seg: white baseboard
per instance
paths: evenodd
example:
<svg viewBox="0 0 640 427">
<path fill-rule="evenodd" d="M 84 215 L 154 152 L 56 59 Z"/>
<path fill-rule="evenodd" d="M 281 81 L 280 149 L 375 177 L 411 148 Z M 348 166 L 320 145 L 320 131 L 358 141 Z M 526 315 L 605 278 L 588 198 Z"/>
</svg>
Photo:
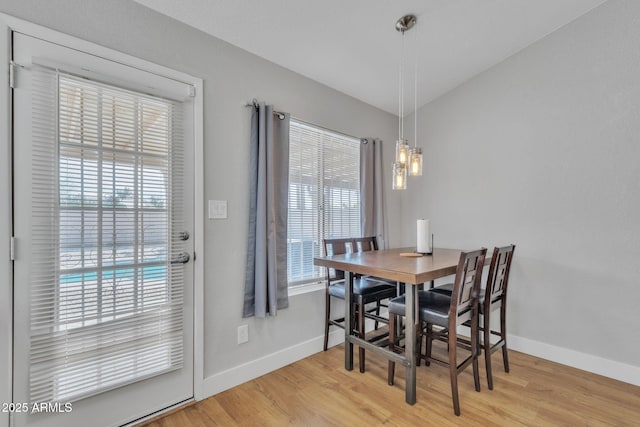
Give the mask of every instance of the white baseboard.
<svg viewBox="0 0 640 427">
<path fill-rule="evenodd" d="M 627 364 L 568 349 L 533 340 L 513 335 L 508 335 L 508 348 L 514 350 L 572 367 L 607 377 L 638 386 L 640 386 L 640 367 Z"/>
<path fill-rule="evenodd" d="M 202 399 L 206 398 L 261 376 L 319 352 L 323 351 L 323 343 L 324 335 L 262 357 L 260 358 L 218 373 L 204 379 L 202 389 L 203 394 Z M 340 329 L 336 329 L 329 334 L 329 348 L 344 342 L 344 331 Z"/>
</svg>

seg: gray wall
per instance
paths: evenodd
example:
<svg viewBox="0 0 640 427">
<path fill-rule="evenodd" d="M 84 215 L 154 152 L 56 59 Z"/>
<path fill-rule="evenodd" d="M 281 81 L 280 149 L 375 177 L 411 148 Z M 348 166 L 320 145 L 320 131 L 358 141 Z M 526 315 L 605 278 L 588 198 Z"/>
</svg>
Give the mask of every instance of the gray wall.
<svg viewBox="0 0 640 427">
<path fill-rule="evenodd" d="M 426 160 L 424 177 L 410 179 L 408 191 L 402 197 L 400 219 L 413 224 L 418 217 L 430 218 L 437 246 L 472 248 L 516 243 L 517 247 L 512 270 L 509 314 L 510 332 L 518 336 L 640 367 L 640 261 L 640 1 L 610 1 L 422 108 L 419 113 L 419 129 Z M 400 240 L 407 245 L 415 242 L 415 227 L 406 227 Z"/>
<path fill-rule="evenodd" d="M 385 139 L 388 153 L 393 147 L 396 119 L 391 115 L 241 50 L 132 2 L 124 0 L 53 0 L 49 1 L 19 0 L 0 3 L 0 11 L 134 56 L 188 73 L 204 80 L 204 107 L 205 199 L 228 200 L 229 220 L 205 221 L 205 252 L 202 259 L 205 267 L 205 320 L 204 363 L 206 377 L 323 335 L 324 293 L 318 292 L 291 297 L 289 309 L 280 311 L 276 318 L 261 320 L 241 318 L 248 214 L 248 151 L 250 110 L 242 106 L 254 97 L 268 102 L 298 118 L 355 136 L 373 136 Z M 250 343 L 237 346 L 236 326 L 249 322 Z M 396 203 L 397 195 L 389 195 L 391 203 Z M 275 41 L 286 47 L 286 40 Z"/>
</svg>

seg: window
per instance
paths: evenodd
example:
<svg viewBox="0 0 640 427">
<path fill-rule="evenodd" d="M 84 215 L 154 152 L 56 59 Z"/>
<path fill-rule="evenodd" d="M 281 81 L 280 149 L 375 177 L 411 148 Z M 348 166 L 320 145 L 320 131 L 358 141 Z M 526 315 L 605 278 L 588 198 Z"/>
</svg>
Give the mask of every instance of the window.
<svg viewBox="0 0 640 427">
<path fill-rule="evenodd" d="M 291 119 L 290 130 L 290 158 L 288 219 L 287 272 L 290 287 L 318 282 L 324 278 L 324 269 L 313 264 L 313 257 L 321 255 L 322 239 L 329 238 L 354 237 L 360 235 L 360 180 L 359 176 L 360 140 Z"/>
<path fill-rule="evenodd" d="M 60 284 L 57 303 L 58 328 L 65 331 L 130 316 L 168 302 L 167 272 L 168 226 L 168 165 L 171 104 L 151 98 L 138 97 L 61 75 L 59 79 L 59 129 L 60 133 L 59 152 Z"/>
</svg>

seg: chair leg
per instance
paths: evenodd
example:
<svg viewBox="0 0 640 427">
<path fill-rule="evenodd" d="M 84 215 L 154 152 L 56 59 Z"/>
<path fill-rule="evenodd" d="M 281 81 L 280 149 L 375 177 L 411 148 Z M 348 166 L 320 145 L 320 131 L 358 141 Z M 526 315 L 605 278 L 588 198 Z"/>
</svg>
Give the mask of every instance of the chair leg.
<svg viewBox="0 0 640 427">
<path fill-rule="evenodd" d="M 506 321 L 506 308 L 504 300 L 502 309 L 501 307 L 500 326 L 501 330 L 500 331 L 500 335 L 502 342 L 503 340 L 502 351 L 504 368 L 505 372 L 509 373 L 509 365 L 507 344 Z"/>
<path fill-rule="evenodd" d="M 502 353 L 503 357 L 504 369 L 506 373 L 509 373 L 509 365 L 508 354 L 507 345 L 506 341 L 505 341 L 502 347 Z"/>
<path fill-rule="evenodd" d="M 421 364 L 421 360 L 423 357 L 422 349 L 423 335 L 422 322 L 420 322 L 419 327 L 418 327 L 416 332 L 417 338 L 417 347 L 416 345 L 417 351 L 416 366 L 420 366 Z"/>
<path fill-rule="evenodd" d="M 477 314 L 475 322 L 472 322 L 471 337 L 472 365 L 474 380 L 475 391 L 480 392 L 479 365 L 479 332 Z"/>
<path fill-rule="evenodd" d="M 376 316 L 380 316 L 381 302 L 379 299 L 376 303 Z M 375 330 L 377 330 L 379 326 L 379 324 L 378 320 L 375 320 L 374 327 Z"/>
<path fill-rule="evenodd" d="M 388 323 L 389 331 L 389 350 L 393 352 L 395 351 L 396 337 L 396 324 L 397 316 L 390 313 L 389 316 L 389 325 Z M 388 385 L 394 385 L 395 367 L 395 362 L 389 360 L 388 365 Z"/>
<path fill-rule="evenodd" d="M 324 345 L 324 351 L 327 351 L 328 347 L 328 341 L 329 329 L 330 323 L 329 325 L 330 315 L 330 298 L 331 298 L 328 292 L 326 292 L 325 311 L 325 324 Z"/>
<path fill-rule="evenodd" d="M 358 333 L 360 338 L 363 339 L 365 338 L 365 318 L 364 314 L 365 310 L 365 305 L 358 305 Z M 365 349 L 359 346 L 359 369 L 361 373 L 365 373 Z"/>
<path fill-rule="evenodd" d="M 450 377 L 453 407 L 455 415 L 458 416 L 460 415 L 460 409 L 458 392 L 457 371 L 457 364 L 456 351 L 457 347 L 455 331 L 449 331 L 449 336 L 448 340 L 449 348 L 449 363 Z"/>
<path fill-rule="evenodd" d="M 491 333 L 489 321 L 489 317 L 486 313 L 484 316 L 484 322 L 483 341 L 484 353 L 486 372 L 487 378 L 487 382 L 489 390 L 493 390 L 492 369 L 491 359 L 492 351 L 492 347 L 490 339 Z"/>
<path fill-rule="evenodd" d="M 432 341 L 433 341 L 432 337 L 433 325 L 429 323 L 427 323 L 426 328 L 426 338 L 425 359 L 425 366 L 430 366 L 430 361 L 432 350 Z"/>
</svg>

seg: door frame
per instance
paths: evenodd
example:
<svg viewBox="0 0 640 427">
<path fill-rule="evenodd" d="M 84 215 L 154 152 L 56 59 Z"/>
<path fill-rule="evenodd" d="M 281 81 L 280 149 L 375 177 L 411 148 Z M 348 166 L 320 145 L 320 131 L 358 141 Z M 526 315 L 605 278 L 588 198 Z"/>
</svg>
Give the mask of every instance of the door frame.
<svg viewBox="0 0 640 427">
<path fill-rule="evenodd" d="M 10 259 L 10 239 L 13 234 L 12 179 L 12 121 L 10 79 L 11 39 L 13 31 L 58 44 L 161 76 L 180 81 L 194 87 L 194 162 L 193 166 L 194 180 L 194 250 L 198 260 L 194 256 L 194 298 L 193 317 L 194 333 L 193 342 L 194 368 L 193 389 L 195 401 L 205 397 L 203 392 L 204 374 L 204 287 L 203 283 L 204 215 L 204 160 L 203 139 L 204 135 L 203 108 L 203 80 L 199 78 L 126 54 L 4 14 L 0 13 L 0 172 L 0 204 L 0 349 L 0 402 L 12 402 L 13 366 L 13 263 Z M 9 414 L 0 411 L 0 426 L 9 426 Z"/>
</svg>

